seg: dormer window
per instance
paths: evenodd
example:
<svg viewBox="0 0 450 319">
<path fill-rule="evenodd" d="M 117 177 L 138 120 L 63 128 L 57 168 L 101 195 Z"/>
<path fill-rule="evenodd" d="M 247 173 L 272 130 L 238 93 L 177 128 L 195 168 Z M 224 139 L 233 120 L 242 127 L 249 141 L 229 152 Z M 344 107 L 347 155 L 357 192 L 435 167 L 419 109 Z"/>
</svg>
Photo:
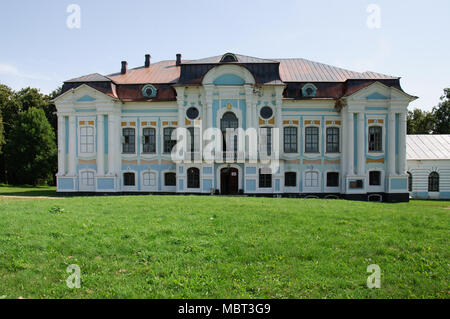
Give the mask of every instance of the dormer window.
<svg viewBox="0 0 450 319">
<path fill-rule="evenodd" d="M 151 84 L 147 84 L 142 88 L 142 92 L 143 96 L 148 98 L 152 98 L 156 97 L 157 93 L 157 89 L 152 85 Z"/>
<path fill-rule="evenodd" d="M 314 85 L 310 83 L 304 85 L 302 89 L 302 96 L 305 97 L 315 97 L 317 93 L 317 87 Z"/>
<path fill-rule="evenodd" d="M 238 60 L 236 56 L 234 54 L 230 53 L 226 53 L 222 58 L 220 62 L 226 63 L 237 62 L 238 62 Z"/>
</svg>

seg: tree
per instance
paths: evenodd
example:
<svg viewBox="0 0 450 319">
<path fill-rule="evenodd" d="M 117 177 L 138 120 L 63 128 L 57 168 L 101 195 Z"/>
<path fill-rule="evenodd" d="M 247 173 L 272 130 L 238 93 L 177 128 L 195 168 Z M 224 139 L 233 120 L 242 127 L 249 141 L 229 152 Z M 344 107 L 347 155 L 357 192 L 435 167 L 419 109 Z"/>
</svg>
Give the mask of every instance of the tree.
<svg viewBox="0 0 450 319">
<path fill-rule="evenodd" d="M 2 147 L 5 143 L 4 132 L 3 120 L 0 112 L 0 154 L 2 154 Z"/>
<path fill-rule="evenodd" d="M 446 88 L 444 91 L 444 95 L 440 98 L 442 102 L 437 105 L 439 106 L 434 107 L 432 111 L 433 116 L 434 120 L 433 133 L 436 134 L 450 134 L 450 122 L 449 124 L 450 118 L 450 88 Z"/>
<path fill-rule="evenodd" d="M 412 111 L 408 111 L 407 126 L 407 134 L 430 134 L 433 129 L 433 123 L 434 121 L 432 113 L 421 110 L 416 108 Z"/>
<path fill-rule="evenodd" d="M 55 139 L 55 134 L 47 119 L 43 110 L 35 107 L 29 107 L 27 110 L 20 113 L 12 131 L 10 133 L 5 149 L 6 161 L 9 179 L 13 184 L 30 184 L 35 185 L 43 183 L 51 182 L 57 165 L 57 151 Z"/>
</svg>

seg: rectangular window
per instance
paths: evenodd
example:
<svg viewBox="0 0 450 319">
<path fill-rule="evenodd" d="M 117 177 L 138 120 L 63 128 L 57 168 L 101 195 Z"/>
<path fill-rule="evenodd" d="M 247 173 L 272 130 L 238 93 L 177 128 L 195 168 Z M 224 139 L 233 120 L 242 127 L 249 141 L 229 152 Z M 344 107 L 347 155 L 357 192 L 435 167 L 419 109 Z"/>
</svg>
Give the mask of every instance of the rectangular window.
<svg viewBox="0 0 450 319">
<path fill-rule="evenodd" d="M 369 172 L 369 185 L 372 186 L 380 186 L 381 184 L 381 172 L 379 171 L 373 171 Z"/>
<path fill-rule="evenodd" d="M 326 139 L 327 137 L 326 152 L 329 153 L 338 153 L 339 151 L 339 128 L 335 127 L 329 127 L 331 128 L 327 128 L 327 132 Z"/>
<path fill-rule="evenodd" d="M 135 152 L 135 129 L 133 128 L 124 128 L 123 131 L 124 142 L 123 143 L 123 153 L 126 154 L 134 154 Z"/>
<path fill-rule="evenodd" d="M 124 173 L 124 186 L 135 186 L 135 174 L 133 173 Z"/>
<path fill-rule="evenodd" d="M 317 127 L 306 127 L 305 130 L 305 152 L 308 153 L 319 153 L 319 128 Z"/>
<path fill-rule="evenodd" d="M 176 129 L 174 128 L 164 128 L 164 153 L 171 153 L 173 148 L 176 144 L 176 140 L 172 140 L 172 132 Z"/>
<path fill-rule="evenodd" d="M 164 174 L 165 182 L 165 186 L 176 186 L 176 173 L 166 173 Z"/>
<path fill-rule="evenodd" d="M 272 186 L 272 174 L 262 174 L 261 170 L 260 168 L 259 177 L 259 188 L 271 188 Z"/>
<path fill-rule="evenodd" d="M 296 187 L 296 172 L 286 172 L 285 175 L 285 187 Z"/>
<path fill-rule="evenodd" d="M 328 173 L 327 174 L 327 187 L 338 187 L 339 185 L 339 173 L 337 172 L 330 172 Z"/>
<path fill-rule="evenodd" d="M 362 189 L 363 187 L 363 180 L 353 180 L 355 181 L 350 181 L 349 184 L 349 188 L 352 189 Z"/>
<path fill-rule="evenodd" d="M 297 127 L 285 127 L 284 130 L 284 152 L 287 153 L 297 153 Z"/>
<path fill-rule="evenodd" d="M 369 128 L 369 152 L 382 152 L 382 127 L 378 126 L 373 126 Z"/>
<path fill-rule="evenodd" d="M 95 151 L 94 131 L 94 127 L 90 126 L 81 126 L 80 129 L 80 153 L 94 153 Z"/>
<path fill-rule="evenodd" d="M 156 153 L 156 130 L 153 128 L 144 128 L 143 131 L 143 153 L 146 154 Z"/>
</svg>

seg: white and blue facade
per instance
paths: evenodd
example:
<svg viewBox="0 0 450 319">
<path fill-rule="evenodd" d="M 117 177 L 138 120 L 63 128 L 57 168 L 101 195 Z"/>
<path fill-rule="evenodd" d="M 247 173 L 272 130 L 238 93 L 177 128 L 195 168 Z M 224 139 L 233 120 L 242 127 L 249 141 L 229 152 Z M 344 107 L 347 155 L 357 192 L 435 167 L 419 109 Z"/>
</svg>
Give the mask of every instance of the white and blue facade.
<svg viewBox="0 0 450 319">
<path fill-rule="evenodd" d="M 406 117 L 408 104 L 416 98 L 400 90 L 398 78 L 382 77 L 378 74 L 359 73 L 361 78 L 334 79 L 330 82 L 308 77 L 293 79 L 286 74 L 286 61 L 253 59 L 231 54 L 227 54 L 217 59 L 169 62 L 178 70 L 173 78 L 155 80 L 156 73 L 165 69 L 156 64 L 130 70 L 122 69 L 121 73 L 108 76 L 93 75 L 66 82 L 62 94 L 55 101 L 58 113 L 58 159 L 57 190 L 63 193 L 119 193 L 235 194 L 306 197 L 321 197 L 389 201 L 407 201 L 409 197 L 406 163 Z M 222 128 L 227 119 L 244 129 L 278 128 L 280 148 L 280 166 L 276 171 L 266 172 L 260 163 L 233 160 L 229 162 L 200 160 L 194 163 L 172 160 L 165 134 L 178 127 L 198 127 L 202 133 L 208 128 Z"/>
</svg>

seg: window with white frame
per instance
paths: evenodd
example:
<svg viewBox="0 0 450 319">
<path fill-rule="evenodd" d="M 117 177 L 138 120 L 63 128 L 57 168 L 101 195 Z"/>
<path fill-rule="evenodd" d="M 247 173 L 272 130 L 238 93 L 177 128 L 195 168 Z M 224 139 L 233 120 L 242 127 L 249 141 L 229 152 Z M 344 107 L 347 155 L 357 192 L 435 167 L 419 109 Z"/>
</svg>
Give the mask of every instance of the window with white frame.
<svg viewBox="0 0 450 319">
<path fill-rule="evenodd" d="M 382 135 L 382 127 L 380 126 L 373 126 L 369 127 L 369 140 L 368 142 L 369 152 L 382 152 L 383 150 Z"/>
<path fill-rule="evenodd" d="M 93 126 L 88 125 L 84 125 L 80 127 L 80 152 L 81 154 L 85 154 L 94 153 L 95 151 L 95 130 Z"/>
<path fill-rule="evenodd" d="M 82 172 L 81 173 L 81 185 L 84 187 L 94 187 L 95 185 L 95 181 L 94 172 L 92 171 L 84 171 Z"/>
<path fill-rule="evenodd" d="M 156 174 L 153 172 L 144 172 L 143 175 L 143 185 L 146 186 L 152 186 L 150 187 L 156 186 Z"/>
<path fill-rule="evenodd" d="M 305 173 L 305 187 L 311 187 L 309 188 L 318 187 L 319 185 L 319 173 L 315 171 L 309 171 Z"/>
<path fill-rule="evenodd" d="M 337 127 L 328 127 L 326 131 L 326 152 L 329 153 L 339 153 L 339 128 Z"/>
<path fill-rule="evenodd" d="M 123 153 L 126 154 L 134 154 L 136 150 L 135 143 L 135 129 L 133 128 L 125 128 L 122 130 L 123 138 Z"/>
<path fill-rule="evenodd" d="M 144 128 L 143 131 L 143 139 L 142 137 L 143 143 L 143 153 L 146 154 L 152 154 L 156 153 L 156 132 L 155 128 Z"/>
<path fill-rule="evenodd" d="M 284 127 L 284 152 L 287 153 L 297 153 L 297 143 L 298 139 L 297 138 L 297 127 Z"/>
<path fill-rule="evenodd" d="M 317 127 L 306 127 L 305 130 L 305 152 L 308 153 L 319 153 L 319 128 Z"/>
</svg>

